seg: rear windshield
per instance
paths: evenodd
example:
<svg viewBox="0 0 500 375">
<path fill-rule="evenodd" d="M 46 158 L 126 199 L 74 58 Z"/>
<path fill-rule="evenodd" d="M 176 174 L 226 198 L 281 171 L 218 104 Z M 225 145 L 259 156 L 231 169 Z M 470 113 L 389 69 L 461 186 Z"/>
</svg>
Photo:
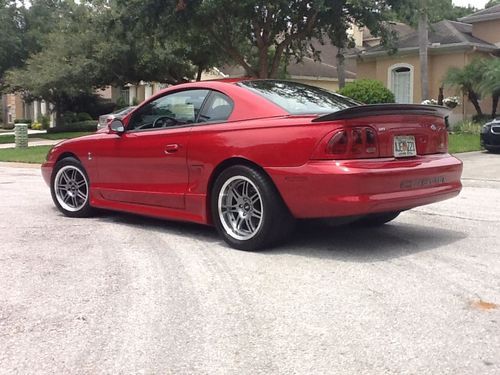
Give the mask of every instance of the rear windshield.
<svg viewBox="0 0 500 375">
<path fill-rule="evenodd" d="M 323 114 L 335 112 L 361 104 L 352 100 L 321 88 L 311 86 L 289 81 L 271 80 L 255 80 L 253 81 L 247 81 L 239 82 L 238 85 L 247 89 L 265 98 L 284 109 L 291 114 L 297 115 L 304 114 Z"/>
</svg>

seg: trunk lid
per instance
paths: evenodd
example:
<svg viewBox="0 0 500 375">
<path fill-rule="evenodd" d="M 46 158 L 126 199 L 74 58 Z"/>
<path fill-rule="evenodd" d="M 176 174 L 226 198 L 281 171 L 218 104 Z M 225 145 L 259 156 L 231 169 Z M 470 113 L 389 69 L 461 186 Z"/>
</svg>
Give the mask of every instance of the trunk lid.
<svg viewBox="0 0 500 375">
<path fill-rule="evenodd" d="M 446 108 L 438 106 L 416 105 L 386 104 L 382 105 L 376 105 L 358 106 L 315 118 L 312 122 L 331 122 L 342 123 L 344 127 L 349 129 L 364 128 L 374 128 L 377 138 L 378 152 L 370 157 L 409 157 L 400 152 L 400 147 L 412 147 L 411 143 L 414 139 L 416 150 L 416 155 L 423 155 L 447 152 L 448 135 L 447 130 L 447 117 L 451 111 Z"/>
</svg>

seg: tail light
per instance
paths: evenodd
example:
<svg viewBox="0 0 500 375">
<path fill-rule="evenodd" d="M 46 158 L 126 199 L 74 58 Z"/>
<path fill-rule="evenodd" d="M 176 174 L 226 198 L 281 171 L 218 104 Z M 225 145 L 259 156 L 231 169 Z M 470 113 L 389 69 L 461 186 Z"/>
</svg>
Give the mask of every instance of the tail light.
<svg viewBox="0 0 500 375">
<path fill-rule="evenodd" d="M 439 136 L 437 148 L 437 152 L 440 153 L 447 153 L 448 151 L 448 132 L 446 128 L 444 128 L 439 132 Z"/>
<path fill-rule="evenodd" d="M 322 140 L 313 155 L 312 159 L 339 159 L 362 158 L 375 158 L 379 156 L 377 137 L 375 130 L 370 127 L 356 127 L 352 128 L 347 128 L 339 129 L 328 135 Z"/>
</svg>

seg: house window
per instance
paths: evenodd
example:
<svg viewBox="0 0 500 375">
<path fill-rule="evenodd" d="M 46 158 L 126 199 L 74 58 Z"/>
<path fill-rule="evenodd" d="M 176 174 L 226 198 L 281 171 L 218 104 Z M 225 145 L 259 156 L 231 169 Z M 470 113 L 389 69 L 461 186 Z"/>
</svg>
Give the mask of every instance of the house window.
<svg viewBox="0 0 500 375">
<path fill-rule="evenodd" d="M 394 94 L 396 103 L 407 104 L 413 103 L 413 66 L 406 64 L 398 64 L 389 68 L 388 76 L 389 80 L 389 87 Z"/>
</svg>

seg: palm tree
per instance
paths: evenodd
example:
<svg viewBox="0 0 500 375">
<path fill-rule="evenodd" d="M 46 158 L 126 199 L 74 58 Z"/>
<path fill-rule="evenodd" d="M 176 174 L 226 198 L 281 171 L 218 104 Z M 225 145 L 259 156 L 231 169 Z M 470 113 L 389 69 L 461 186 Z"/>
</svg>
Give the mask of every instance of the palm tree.
<svg viewBox="0 0 500 375">
<path fill-rule="evenodd" d="M 484 71 L 485 63 L 481 60 L 475 60 L 463 68 L 452 67 L 448 70 L 444 80 L 444 84 L 453 87 L 458 88 L 468 99 L 473 105 L 478 115 L 482 117 L 483 113 L 479 101 L 479 94 L 482 90 L 481 87 L 484 77 Z"/>
<path fill-rule="evenodd" d="M 483 94 L 492 94 L 492 117 L 495 118 L 500 97 L 500 59 L 492 59 L 485 62 L 483 78 L 480 88 Z"/>
</svg>

